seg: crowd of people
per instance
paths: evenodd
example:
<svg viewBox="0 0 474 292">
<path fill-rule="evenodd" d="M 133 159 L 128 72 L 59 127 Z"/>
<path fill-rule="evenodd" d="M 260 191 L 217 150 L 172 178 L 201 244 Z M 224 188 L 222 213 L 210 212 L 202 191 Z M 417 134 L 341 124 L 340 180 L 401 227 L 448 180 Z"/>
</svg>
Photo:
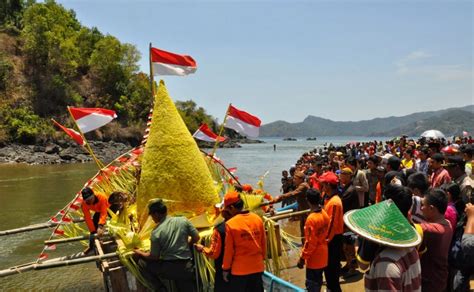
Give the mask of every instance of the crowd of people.
<svg viewBox="0 0 474 292">
<path fill-rule="evenodd" d="M 397 140 L 382 142 L 352 143 L 337 147 L 330 145 L 304 153 L 294 166 L 282 172 L 282 195 L 275 198 L 273 202 L 282 202 L 283 207 L 301 210 L 310 208 L 311 214 L 300 218 L 301 235 L 305 238 L 298 266 L 302 268 L 306 265 L 306 288 L 310 291 L 320 291 L 325 276 L 327 291 L 341 291 L 339 277 L 350 277 L 358 273 L 356 269 L 366 270 L 364 281 L 366 291 L 469 291 L 469 281 L 474 271 L 474 188 L 472 167 L 474 148 L 473 140 L 469 137 L 450 140 L 421 139 L 417 140 L 402 137 Z M 422 238 L 421 244 L 414 247 L 397 248 L 367 239 L 363 232 L 354 232 L 344 224 L 343 215 L 352 210 L 359 210 L 379 203 L 390 199 Z M 341 268 L 341 261 L 346 264 Z"/>
<path fill-rule="evenodd" d="M 291 208 L 301 211 L 300 224 L 302 247 L 296 266 L 306 270 L 306 290 L 320 291 L 325 278 L 327 291 L 341 291 L 340 277 L 350 277 L 359 273 L 359 269 L 366 270 L 364 281 L 366 291 L 469 291 L 469 281 L 474 272 L 474 188 L 472 167 L 474 147 L 472 139 L 434 140 L 414 140 L 403 137 L 396 141 L 357 143 L 337 147 L 330 145 L 304 153 L 294 166 L 282 172 L 282 194 L 273 198 L 265 197 L 269 204 L 282 203 L 283 208 Z M 166 203 L 160 199 L 152 200 L 148 206 L 150 216 L 157 225 L 150 234 L 151 249 L 147 251 L 135 249 L 134 257 L 142 274 L 149 282 L 152 290 L 169 291 L 170 279 L 179 291 L 193 291 L 195 286 L 191 247 L 215 261 L 215 291 L 263 291 L 264 260 L 267 256 L 266 235 L 262 218 L 244 208 L 242 193 L 253 193 L 250 185 L 236 185 L 234 190 L 226 194 L 221 205 L 216 207 L 225 220 L 214 228 L 210 244 L 206 246 L 201 243 L 198 231 L 185 217 L 168 217 Z M 401 214 L 401 218 L 423 239 L 414 246 L 385 245 L 383 241 L 373 241 L 362 233 L 349 228 L 344 215 L 382 205 L 393 202 Z M 108 207 L 116 211 L 123 207 L 124 196 L 118 193 L 108 199 L 86 187 L 82 192 L 84 217 L 91 233 L 103 234 Z M 388 225 L 389 233 L 398 233 Z M 90 210 L 96 212 L 91 218 Z"/>
</svg>

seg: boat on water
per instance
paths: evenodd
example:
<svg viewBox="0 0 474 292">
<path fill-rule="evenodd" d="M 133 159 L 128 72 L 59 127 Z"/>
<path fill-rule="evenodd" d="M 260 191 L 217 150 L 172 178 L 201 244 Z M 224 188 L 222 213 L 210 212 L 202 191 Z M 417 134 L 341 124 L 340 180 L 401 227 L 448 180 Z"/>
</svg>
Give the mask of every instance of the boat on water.
<svg viewBox="0 0 474 292">
<path fill-rule="evenodd" d="M 297 139 L 295 138 L 289 137 L 285 137 L 287 138 L 283 138 L 283 141 L 297 141 Z"/>
<path fill-rule="evenodd" d="M 310 141 L 315 141 L 318 139 L 315 137 L 309 137 L 305 140 Z"/>
<path fill-rule="evenodd" d="M 240 184 L 239 180 L 230 172 L 218 158 L 200 150 L 192 137 L 170 98 L 163 81 L 161 82 L 156 95 L 153 112 L 157 119 L 151 117 L 151 125 L 146 132 L 146 138 L 141 145 L 121 155 L 102 168 L 83 185 L 108 196 L 117 190 L 126 195 L 126 204 L 117 213 L 109 212 L 110 218 L 106 223 L 107 236 L 94 239 L 96 254 L 91 256 L 80 254 L 76 256 L 46 260 L 46 252 L 51 245 L 80 240 L 86 241 L 89 236 L 87 229 L 80 223 L 83 215 L 80 207 L 82 203 L 81 190 L 76 193 L 71 201 L 52 218 L 57 223 L 37 261 L 31 265 L 11 268 L 0 272 L 0 277 L 25 271 L 96 261 L 104 279 L 104 285 L 107 290 L 134 291 L 146 291 L 150 286 L 140 272 L 132 257 L 134 248 L 146 250 L 150 248 L 150 234 L 155 225 L 148 216 L 147 204 L 150 199 L 161 198 L 167 203 L 169 216 L 186 216 L 199 232 L 204 244 L 208 245 L 211 239 L 213 226 L 224 219 L 215 212 L 215 204 L 220 202 L 224 194 Z M 298 249 L 294 243 L 299 240 L 282 230 L 276 221 L 290 217 L 294 214 L 278 214 L 274 216 L 265 213 L 265 193 L 263 180 L 255 191 L 240 194 L 245 204 L 245 208 L 260 215 L 263 219 L 267 235 L 267 257 L 265 261 L 266 271 L 263 277 L 266 291 L 303 291 L 302 289 L 284 280 L 280 277 L 283 270 L 289 267 L 289 262 L 283 260 L 287 253 Z M 200 253 L 194 251 L 194 259 L 196 267 L 196 285 L 200 291 L 213 291 L 213 260 L 207 258 Z M 170 291 L 174 291 L 174 284 L 166 283 Z"/>
</svg>

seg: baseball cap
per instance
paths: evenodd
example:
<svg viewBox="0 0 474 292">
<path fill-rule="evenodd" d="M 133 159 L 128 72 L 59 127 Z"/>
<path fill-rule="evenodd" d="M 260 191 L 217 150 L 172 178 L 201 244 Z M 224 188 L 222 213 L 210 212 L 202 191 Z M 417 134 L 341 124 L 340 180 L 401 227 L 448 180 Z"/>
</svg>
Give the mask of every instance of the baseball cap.
<svg viewBox="0 0 474 292">
<path fill-rule="evenodd" d="M 341 174 L 347 174 L 352 175 L 353 173 L 352 169 L 348 168 L 350 167 L 346 167 L 341 169 Z"/>
<path fill-rule="evenodd" d="M 331 171 L 323 173 L 319 178 L 319 181 L 322 183 L 327 183 L 331 184 L 336 185 L 338 184 L 339 180 L 337 176 L 334 172 Z"/>
<path fill-rule="evenodd" d="M 231 192 L 226 193 L 224 197 L 224 207 L 228 207 L 228 206 L 232 205 L 240 200 L 240 196 L 238 192 L 234 191 L 229 191 Z"/>
</svg>

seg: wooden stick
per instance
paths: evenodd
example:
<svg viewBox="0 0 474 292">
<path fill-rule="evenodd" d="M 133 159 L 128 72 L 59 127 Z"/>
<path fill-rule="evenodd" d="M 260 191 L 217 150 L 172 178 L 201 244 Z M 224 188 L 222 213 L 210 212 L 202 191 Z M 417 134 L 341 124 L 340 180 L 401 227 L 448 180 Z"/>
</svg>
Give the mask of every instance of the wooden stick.
<svg viewBox="0 0 474 292">
<path fill-rule="evenodd" d="M 80 236 L 67 238 L 54 239 L 46 240 L 44 242 L 45 245 L 55 244 L 62 243 L 74 242 L 75 241 L 88 240 L 90 237 L 90 235 L 84 235 Z M 95 238 L 98 236 L 95 234 L 93 234 L 94 238 Z M 104 233 L 103 236 L 108 235 L 108 233 Z"/>
<path fill-rule="evenodd" d="M 35 224 L 19 228 L 12 229 L 8 230 L 0 231 L 0 236 L 2 236 L 14 234 L 31 231 L 53 227 L 54 227 L 61 224 L 61 223 L 57 222 L 45 222 L 47 223 L 43 223 Z M 76 223 L 82 222 L 85 220 L 82 218 L 78 219 L 75 219 L 71 222 Z M 66 225 L 64 224 L 62 224 L 62 225 Z"/>
<path fill-rule="evenodd" d="M 306 215 L 304 214 L 310 213 L 311 210 L 309 209 L 306 210 L 298 211 L 285 214 L 278 215 L 271 217 L 267 218 L 275 221 L 292 217 Z"/>
<path fill-rule="evenodd" d="M 59 267 L 66 266 L 81 264 L 90 262 L 97 261 L 118 256 L 118 252 L 115 252 L 102 255 L 85 257 L 75 259 L 67 260 L 53 260 L 43 263 L 36 263 L 24 266 L 19 266 L 8 268 L 9 269 L 0 270 L 0 277 L 3 277 L 11 275 L 18 274 L 28 271 L 35 270 L 39 270 Z"/>
</svg>

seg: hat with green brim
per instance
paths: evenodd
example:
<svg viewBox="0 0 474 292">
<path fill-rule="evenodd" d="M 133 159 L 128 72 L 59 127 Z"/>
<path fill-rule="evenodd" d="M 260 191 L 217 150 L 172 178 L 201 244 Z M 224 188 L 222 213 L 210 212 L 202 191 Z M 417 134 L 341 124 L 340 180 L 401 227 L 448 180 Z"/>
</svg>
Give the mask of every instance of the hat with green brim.
<svg viewBox="0 0 474 292">
<path fill-rule="evenodd" d="M 362 209 L 349 211 L 344 216 L 344 222 L 352 231 L 367 239 L 382 245 L 398 248 L 414 247 L 421 243 L 421 237 L 414 228 L 403 215 L 392 200 L 387 200 Z"/>
</svg>

